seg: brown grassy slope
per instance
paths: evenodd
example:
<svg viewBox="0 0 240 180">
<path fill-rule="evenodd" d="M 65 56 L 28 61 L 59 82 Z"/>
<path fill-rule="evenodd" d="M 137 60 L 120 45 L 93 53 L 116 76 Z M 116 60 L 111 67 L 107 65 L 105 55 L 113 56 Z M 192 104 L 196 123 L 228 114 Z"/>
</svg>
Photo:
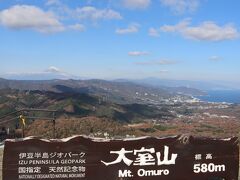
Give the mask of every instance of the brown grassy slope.
<svg viewBox="0 0 240 180">
<path fill-rule="evenodd" d="M 108 133 L 111 137 L 118 136 L 120 136 L 128 134 L 133 134 L 132 130 L 123 126 L 119 123 L 114 121 L 103 118 L 92 117 L 90 116 L 91 117 L 75 118 L 67 119 L 61 118 L 56 121 L 56 138 L 63 138 L 68 137 L 74 135 L 84 134 L 85 135 L 95 135 L 100 137 L 104 137 L 104 133 Z M 26 129 L 26 136 L 40 136 L 46 138 L 52 138 L 53 136 L 53 125 L 51 121 L 38 120 L 29 125 Z"/>
</svg>

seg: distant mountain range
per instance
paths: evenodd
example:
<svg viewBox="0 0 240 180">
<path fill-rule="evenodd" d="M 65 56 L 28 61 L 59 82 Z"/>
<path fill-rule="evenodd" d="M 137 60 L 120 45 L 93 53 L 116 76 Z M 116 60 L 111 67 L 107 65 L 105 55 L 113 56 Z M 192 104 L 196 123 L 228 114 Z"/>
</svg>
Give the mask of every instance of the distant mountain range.
<svg viewBox="0 0 240 180">
<path fill-rule="evenodd" d="M 240 90 L 240 86 L 239 83 L 234 82 L 216 81 L 201 81 L 181 80 L 177 80 L 163 79 L 151 77 L 143 79 L 121 79 L 113 80 L 111 81 L 118 82 L 123 82 L 134 83 L 139 85 L 143 85 L 145 86 L 164 89 L 171 92 L 182 92 L 186 94 L 193 94 L 200 93 L 195 90 L 207 91 L 212 90 Z M 91 78 L 76 76 L 66 72 L 56 67 L 52 66 L 49 67 L 49 68 L 41 72 L 23 73 L 10 73 L 1 75 L 4 79 L 15 80 L 43 81 L 62 80 L 67 80 L 71 79 L 78 80 L 88 80 Z"/>
<path fill-rule="evenodd" d="M 110 99 L 119 103 L 139 103 L 143 101 L 150 100 L 154 100 L 154 101 L 158 100 L 162 98 L 167 98 L 177 94 L 192 95 L 204 95 L 203 91 L 197 89 L 185 87 L 175 87 L 157 86 L 153 86 L 146 83 L 123 81 L 119 82 L 119 81 L 94 80 L 33 80 L 14 80 L 0 79 L 0 89 L 4 89 L 11 88 L 9 89 L 30 90 L 48 91 L 55 92 L 74 92 L 90 94 L 97 95 Z"/>
<path fill-rule="evenodd" d="M 121 79 L 116 81 L 121 82 L 128 81 L 133 82 L 139 84 L 145 85 L 149 85 L 153 87 L 165 88 L 165 87 L 169 88 L 170 86 L 172 89 L 172 91 L 177 91 L 182 88 L 183 90 L 184 88 L 188 91 L 190 89 L 196 89 L 204 91 L 215 90 L 240 90 L 240 86 L 239 83 L 228 82 L 220 81 L 214 81 L 216 82 L 210 81 L 200 81 L 180 80 L 173 80 L 154 78 L 144 78 L 146 79 L 134 80 L 127 80 Z"/>
</svg>

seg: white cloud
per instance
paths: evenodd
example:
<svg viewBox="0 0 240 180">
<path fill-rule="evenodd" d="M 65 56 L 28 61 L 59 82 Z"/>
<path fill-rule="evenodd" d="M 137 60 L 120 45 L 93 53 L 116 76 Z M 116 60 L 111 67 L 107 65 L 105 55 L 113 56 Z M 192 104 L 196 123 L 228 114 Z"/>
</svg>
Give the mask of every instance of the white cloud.
<svg viewBox="0 0 240 180">
<path fill-rule="evenodd" d="M 111 9 L 98 9 L 94 7 L 90 6 L 84 6 L 86 7 L 77 8 L 75 12 L 75 13 L 76 18 L 83 20 L 94 20 L 92 21 L 101 20 L 105 20 L 118 19 L 122 19 L 122 17 L 119 12 L 115 11 Z"/>
<path fill-rule="evenodd" d="M 217 56 L 214 55 L 214 56 L 209 57 L 209 60 L 212 61 L 221 61 L 223 59 L 221 57 Z"/>
<path fill-rule="evenodd" d="M 182 21 L 175 25 L 165 25 L 160 28 L 164 32 L 180 33 L 183 37 L 190 39 L 199 40 L 212 41 L 231 40 L 235 39 L 239 37 L 239 33 L 237 29 L 232 24 L 228 24 L 221 26 L 218 25 L 214 22 L 210 21 L 206 21 L 197 26 L 190 26 L 190 20 L 188 19 Z"/>
<path fill-rule="evenodd" d="M 79 31 L 81 32 L 85 30 L 85 26 L 81 24 L 77 24 L 79 23 L 73 25 L 69 25 L 68 27 L 70 30 Z"/>
<path fill-rule="evenodd" d="M 151 0 L 123 0 L 123 3 L 124 7 L 131 9 L 144 9 L 148 7 L 151 3 Z"/>
<path fill-rule="evenodd" d="M 49 68 L 44 71 L 39 73 L 42 74 L 50 74 L 61 75 L 62 76 L 61 79 L 64 77 L 65 78 L 69 78 L 74 76 L 66 72 L 55 66 L 49 66 L 51 67 L 47 67 Z M 32 74 L 37 74 L 35 73 L 34 73 Z"/>
<path fill-rule="evenodd" d="M 158 73 L 163 74 L 168 73 L 170 71 L 168 70 L 161 70 L 159 71 L 158 72 Z"/>
<path fill-rule="evenodd" d="M 97 8 L 93 6 L 84 6 L 75 8 L 71 8 L 66 4 L 59 0 L 48 0 L 46 4 L 47 6 L 51 6 L 52 9 L 58 14 L 64 16 L 63 18 L 67 18 L 75 20 L 89 20 L 93 21 L 104 20 L 111 20 L 116 19 L 118 20 L 123 18 L 120 13 L 114 10 L 109 8 L 101 9 Z M 85 2 L 88 4 L 93 4 L 90 2 Z"/>
<path fill-rule="evenodd" d="M 196 10 L 199 6 L 199 0 L 160 0 L 160 1 L 162 4 L 163 5 L 170 8 L 171 10 L 172 11 L 177 14 L 182 14 L 186 12 L 192 12 Z"/>
<path fill-rule="evenodd" d="M 154 28 L 149 28 L 148 34 L 150 35 L 148 36 L 159 37 L 160 35 L 160 33 L 158 29 Z"/>
<path fill-rule="evenodd" d="M 184 20 L 179 22 L 178 24 L 174 25 L 165 25 L 160 28 L 162 30 L 160 31 L 167 32 L 172 32 L 181 31 L 187 28 L 190 23 L 191 19 L 184 19 Z"/>
<path fill-rule="evenodd" d="M 163 65 L 167 65 L 176 64 L 177 62 L 176 61 L 168 60 L 162 59 L 164 60 L 157 61 L 158 64 Z"/>
<path fill-rule="evenodd" d="M 50 66 L 45 72 L 57 73 L 62 72 L 60 69 L 54 66 Z"/>
<path fill-rule="evenodd" d="M 57 5 L 61 5 L 62 3 L 58 0 L 47 0 L 46 5 L 48 6 Z"/>
<path fill-rule="evenodd" d="M 126 34 L 133 33 L 137 33 L 139 30 L 140 25 L 136 23 L 134 23 L 130 24 L 127 28 L 120 28 L 116 29 L 116 33 L 119 34 Z"/>
<path fill-rule="evenodd" d="M 39 8 L 35 6 L 25 5 L 16 5 L 14 6 L 13 6 L 8 9 L 2 10 L 0 13 L 0 23 L 1 25 L 11 29 L 17 29 L 15 30 L 26 29 L 31 29 L 39 32 L 46 33 L 60 32 L 65 30 L 64 26 L 57 18 L 52 12 L 46 12 Z"/>
<path fill-rule="evenodd" d="M 163 59 L 163 60 L 154 61 L 150 61 L 138 62 L 134 63 L 137 65 L 170 65 L 177 64 L 177 62 L 175 61 Z"/>
<path fill-rule="evenodd" d="M 144 51 L 132 51 L 127 54 L 130 56 L 142 56 L 149 55 L 149 53 Z"/>
</svg>

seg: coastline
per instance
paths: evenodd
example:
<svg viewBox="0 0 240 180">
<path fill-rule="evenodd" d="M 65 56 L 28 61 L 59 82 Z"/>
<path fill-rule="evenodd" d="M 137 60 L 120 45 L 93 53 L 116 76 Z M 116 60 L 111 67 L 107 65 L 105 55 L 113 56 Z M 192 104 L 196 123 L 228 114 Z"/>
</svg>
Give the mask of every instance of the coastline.
<svg viewBox="0 0 240 180">
<path fill-rule="evenodd" d="M 216 103 L 231 104 L 240 104 L 240 90 L 210 90 L 212 91 L 207 91 L 207 95 L 192 96 L 195 98 L 202 102 Z"/>
</svg>

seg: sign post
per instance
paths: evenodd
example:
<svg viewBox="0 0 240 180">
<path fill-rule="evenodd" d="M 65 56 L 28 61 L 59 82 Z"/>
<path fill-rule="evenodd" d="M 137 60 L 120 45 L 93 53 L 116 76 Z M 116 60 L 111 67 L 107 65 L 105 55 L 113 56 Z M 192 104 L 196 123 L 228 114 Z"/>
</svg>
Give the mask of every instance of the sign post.
<svg viewBox="0 0 240 180">
<path fill-rule="evenodd" d="M 77 136 L 63 140 L 46 140 L 26 138 L 20 141 L 7 140 L 5 144 L 3 164 L 3 180 L 25 180 L 29 179 L 64 180 L 77 180 L 81 179 L 94 180 L 115 180 L 119 179 L 146 180 L 233 180 L 238 180 L 239 158 L 238 138 L 222 139 L 209 139 L 179 136 L 164 138 L 144 138 L 129 140 L 113 140 L 91 139 L 81 136 Z"/>
<path fill-rule="evenodd" d="M 21 127 L 22 125 L 22 138 L 26 137 L 25 136 L 25 132 L 26 120 L 24 116 L 22 115 L 19 116 Z"/>
</svg>

